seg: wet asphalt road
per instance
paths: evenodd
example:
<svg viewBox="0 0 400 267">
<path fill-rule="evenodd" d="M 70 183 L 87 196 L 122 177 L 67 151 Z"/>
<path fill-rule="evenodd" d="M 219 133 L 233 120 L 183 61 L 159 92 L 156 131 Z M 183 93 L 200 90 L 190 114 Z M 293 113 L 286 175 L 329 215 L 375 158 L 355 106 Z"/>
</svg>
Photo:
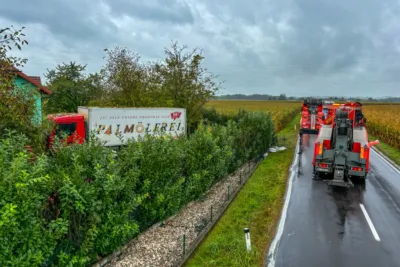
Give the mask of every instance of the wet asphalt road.
<svg viewBox="0 0 400 267">
<path fill-rule="evenodd" d="M 297 176 L 297 169 L 293 167 L 293 174 L 287 197 L 289 200 L 283 212 L 277 235 L 271 246 L 267 259 L 268 266 L 285 267 L 293 266 L 300 267 L 310 267 L 347 266 L 351 267 L 366 266 L 376 267 L 393 266 L 400 266 L 400 172 L 394 168 L 374 151 L 371 155 L 370 160 L 371 169 L 365 184 L 356 184 L 354 188 L 347 190 L 343 188 L 332 188 L 322 181 L 313 181 L 311 160 L 313 155 L 312 147 L 316 136 L 304 136 L 304 150 L 302 156 L 303 175 Z M 370 223 L 366 220 L 369 215 Z"/>
</svg>

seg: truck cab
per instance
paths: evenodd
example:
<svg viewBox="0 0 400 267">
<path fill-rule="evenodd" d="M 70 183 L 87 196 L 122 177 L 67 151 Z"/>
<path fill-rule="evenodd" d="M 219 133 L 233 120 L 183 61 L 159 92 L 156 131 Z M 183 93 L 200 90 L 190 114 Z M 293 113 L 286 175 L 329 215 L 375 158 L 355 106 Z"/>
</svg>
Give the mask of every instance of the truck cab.
<svg viewBox="0 0 400 267">
<path fill-rule="evenodd" d="M 48 140 L 48 148 L 50 148 L 56 137 L 60 138 L 61 142 L 68 144 L 75 143 L 81 144 L 85 141 L 86 137 L 86 128 L 84 116 L 80 114 L 59 114 L 55 115 L 49 115 L 48 120 L 53 122 L 54 126 L 49 135 Z M 64 135 L 67 135 L 66 139 L 62 139 Z"/>
</svg>

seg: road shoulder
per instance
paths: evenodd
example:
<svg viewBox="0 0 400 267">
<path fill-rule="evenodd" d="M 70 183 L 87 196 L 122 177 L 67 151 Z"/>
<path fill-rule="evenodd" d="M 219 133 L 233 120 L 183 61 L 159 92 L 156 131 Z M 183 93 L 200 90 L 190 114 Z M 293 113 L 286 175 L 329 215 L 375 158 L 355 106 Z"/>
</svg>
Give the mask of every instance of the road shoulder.
<svg viewBox="0 0 400 267">
<path fill-rule="evenodd" d="M 372 148 L 381 156 L 386 160 L 389 162 L 398 169 L 400 170 L 400 150 L 393 147 L 385 143 L 378 139 L 380 143 Z M 369 141 L 373 141 L 377 139 L 373 136 L 369 134 Z"/>
</svg>

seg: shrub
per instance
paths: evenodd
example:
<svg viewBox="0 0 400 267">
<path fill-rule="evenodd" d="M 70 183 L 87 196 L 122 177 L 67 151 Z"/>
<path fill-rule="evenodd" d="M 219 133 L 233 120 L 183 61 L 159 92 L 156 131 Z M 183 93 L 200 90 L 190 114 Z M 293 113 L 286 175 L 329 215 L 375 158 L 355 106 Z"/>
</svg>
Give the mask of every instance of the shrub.
<svg viewBox="0 0 400 267">
<path fill-rule="evenodd" d="M 1 196 L 0 205 L 0 266 L 37 266 L 44 262 L 49 256 L 53 254 L 57 244 L 61 237 L 67 233 L 68 227 L 68 222 L 62 218 L 54 218 L 46 221 L 43 214 L 43 206 L 47 201 L 48 194 L 51 190 L 50 182 L 51 178 L 49 174 L 50 165 L 47 157 L 43 156 L 38 157 L 35 163 L 31 165 L 28 155 L 24 152 L 24 147 L 27 143 L 27 139 L 23 136 L 11 133 L 0 142 L 0 192 Z"/>
<path fill-rule="evenodd" d="M 217 111 L 214 107 L 204 107 L 206 108 L 202 108 L 202 116 L 205 121 L 213 123 L 220 125 L 226 125 L 228 121 L 232 120 L 237 119 L 238 115 L 238 113 L 221 113 Z"/>
<path fill-rule="evenodd" d="M 59 254 L 57 259 L 52 259 L 52 261 L 58 262 L 62 265 L 69 263 L 77 264 L 81 261 L 88 262 L 94 258 L 94 254 L 105 255 L 113 251 L 116 247 L 134 237 L 139 231 L 138 223 L 129 216 L 130 212 L 139 205 L 143 197 L 135 189 L 138 182 L 139 175 L 132 169 L 129 176 L 122 175 L 121 164 L 115 160 L 113 151 L 102 146 L 93 139 L 90 144 L 74 145 L 57 150 L 55 156 L 50 159 L 53 168 L 49 172 L 53 178 L 51 195 L 57 205 L 51 209 L 59 211 L 59 216 L 68 222 L 68 235 L 58 245 Z"/>
<path fill-rule="evenodd" d="M 232 147 L 224 146 L 218 146 L 219 137 L 215 139 L 209 127 L 205 127 L 201 125 L 198 131 L 191 135 L 187 141 L 186 148 L 185 176 L 189 178 L 185 183 L 187 199 L 188 201 L 196 199 L 204 194 L 214 183 L 227 174 L 229 166 L 227 164 L 230 160 L 233 154 Z M 216 127 L 211 127 L 218 129 L 217 125 Z"/>
<path fill-rule="evenodd" d="M 184 140 L 175 140 L 172 138 L 156 138 L 149 135 L 145 140 L 135 141 L 130 141 L 127 146 L 121 150 L 118 158 L 123 169 L 123 176 L 127 177 L 131 176 L 132 169 L 136 170 L 138 181 L 133 191 L 146 197 L 143 200 L 142 204 L 133 211 L 134 217 L 138 219 L 141 229 L 143 230 L 160 220 L 172 214 L 181 207 L 184 200 L 182 197 L 182 185 L 184 181 L 182 165 L 184 160 Z"/>
<path fill-rule="evenodd" d="M 232 165 L 236 168 L 245 162 L 252 158 L 259 156 L 269 148 L 274 138 L 274 126 L 270 114 L 261 111 L 259 112 L 251 112 L 241 109 L 236 113 L 224 114 L 220 114 L 213 108 L 208 108 L 203 111 L 204 118 L 212 123 L 217 122 L 223 125 L 226 125 L 227 131 L 226 135 L 233 139 L 233 146 L 235 149 L 235 158 L 236 164 Z"/>
</svg>

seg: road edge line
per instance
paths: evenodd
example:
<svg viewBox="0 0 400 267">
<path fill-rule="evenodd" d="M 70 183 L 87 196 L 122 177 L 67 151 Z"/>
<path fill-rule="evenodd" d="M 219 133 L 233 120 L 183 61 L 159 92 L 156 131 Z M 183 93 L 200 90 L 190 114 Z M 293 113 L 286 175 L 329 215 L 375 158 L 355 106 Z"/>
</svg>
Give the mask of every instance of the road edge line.
<svg viewBox="0 0 400 267">
<path fill-rule="evenodd" d="M 399 174 L 400 174 L 400 166 L 398 166 L 395 162 L 390 159 L 380 151 L 377 149 L 373 147 L 372 146 L 372 151 L 376 153 L 378 157 L 379 157 L 388 165 L 395 171 Z"/>
<path fill-rule="evenodd" d="M 361 204 L 359 204 L 366 219 L 372 233 L 376 241 L 380 242 L 381 241 L 379 236 L 366 210 L 364 205 L 360 203 Z"/>
<path fill-rule="evenodd" d="M 288 183 L 288 187 L 285 196 L 285 200 L 283 208 L 279 222 L 277 230 L 277 233 L 274 238 L 271 244 L 269 251 L 267 255 L 267 261 L 266 265 L 269 267 L 274 267 L 275 265 L 275 259 L 274 257 L 277 251 L 277 248 L 282 236 L 286 220 L 288 209 L 288 207 L 290 200 L 292 192 L 292 185 L 294 178 L 295 174 L 296 176 L 297 163 L 299 159 L 298 148 L 299 150 L 299 138 L 296 144 L 296 147 L 293 162 L 290 168 L 290 173 Z"/>
</svg>

